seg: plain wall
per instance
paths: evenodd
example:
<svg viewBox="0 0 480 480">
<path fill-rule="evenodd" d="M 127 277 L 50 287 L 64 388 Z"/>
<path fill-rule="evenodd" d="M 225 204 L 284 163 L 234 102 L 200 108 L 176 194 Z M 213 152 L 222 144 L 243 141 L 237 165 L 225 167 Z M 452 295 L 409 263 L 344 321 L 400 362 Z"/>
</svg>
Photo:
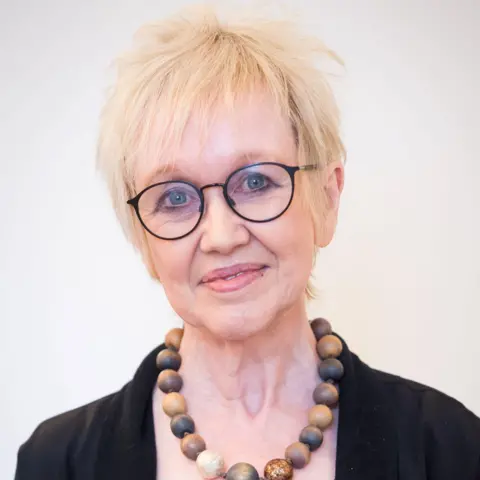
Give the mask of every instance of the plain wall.
<svg viewBox="0 0 480 480">
<path fill-rule="evenodd" d="M 456 397 L 480 415 L 479 347 L 480 329 L 480 220 L 479 161 L 475 143 L 479 137 L 479 86 L 480 2 L 473 0 L 305 0 L 291 1 L 309 18 L 309 26 L 343 57 L 347 66 L 345 77 L 335 83 L 343 113 L 343 133 L 348 152 L 345 187 L 337 236 L 331 246 L 320 254 L 315 273 L 321 295 L 309 307 L 312 316 L 325 315 L 354 351 L 372 366 L 426 383 Z M 136 0 L 42 0 L 1 1 L 0 19 L 0 212 L 0 371 L 2 390 L 0 397 L 0 479 L 13 477 L 17 449 L 41 420 L 116 390 L 129 380 L 138 364 L 171 326 L 178 324 L 160 287 L 149 279 L 138 257 L 122 237 L 103 184 L 95 172 L 94 163 L 98 118 L 109 76 L 107 68 L 115 55 L 128 46 L 137 26 L 174 11 L 187 2 Z"/>
</svg>

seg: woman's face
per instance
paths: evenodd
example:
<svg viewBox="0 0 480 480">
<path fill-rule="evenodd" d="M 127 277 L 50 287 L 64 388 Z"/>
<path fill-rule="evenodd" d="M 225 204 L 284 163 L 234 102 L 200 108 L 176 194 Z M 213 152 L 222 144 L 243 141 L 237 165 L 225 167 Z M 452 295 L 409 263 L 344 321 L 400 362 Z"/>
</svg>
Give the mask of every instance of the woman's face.
<svg viewBox="0 0 480 480">
<path fill-rule="evenodd" d="M 245 338 L 265 328 L 282 313 L 303 314 L 304 293 L 311 271 L 314 252 L 314 232 L 312 220 L 300 197 L 298 188 L 289 209 L 279 218 L 267 223 L 255 223 L 242 219 L 231 210 L 225 200 L 221 188 L 205 188 L 205 210 L 203 218 L 195 230 L 186 237 L 176 240 L 161 240 L 147 233 L 147 241 L 155 271 L 174 310 L 188 324 L 204 328 L 222 338 L 237 339 Z M 172 172 L 155 175 L 147 180 L 152 172 L 139 172 L 137 187 L 143 188 L 152 183 L 175 179 L 188 180 L 199 187 L 213 183 L 223 183 L 231 172 L 249 163 L 269 161 L 296 166 L 296 148 L 289 121 L 277 113 L 268 97 L 259 94 L 250 97 L 230 111 L 219 109 L 206 138 L 201 133 L 198 119 L 193 115 L 186 128 Z M 309 172 L 296 172 L 296 185 L 299 186 L 299 176 Z"/>
</svg>

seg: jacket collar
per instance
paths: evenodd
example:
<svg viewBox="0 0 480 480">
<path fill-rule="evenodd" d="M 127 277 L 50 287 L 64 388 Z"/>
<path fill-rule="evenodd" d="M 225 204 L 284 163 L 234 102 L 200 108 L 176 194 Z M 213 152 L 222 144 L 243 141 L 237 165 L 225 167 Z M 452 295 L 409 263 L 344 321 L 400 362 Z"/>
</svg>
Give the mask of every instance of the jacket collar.
<svg viewBox="0 0 480 480">
<path fill-rule="evenodd" d="M 359 360 L 355 354 L 351 353 L 342 338 L 343 350 L 340 358 L 345 368 L 345 374 L 340 384 L 339 420 L 337 441 L 336 480 L 397 480 L 397 444 L 394 421 L 395 414 L 373 370 Z M 152 393 L 157 377 L 156 356 L 165 346 L 161 345 L 156 348 L 143 360 L 134 377 L 115 397 L 100 440 L 99 452 L 95 467 L 96 479 L 115 478 L 119 480 L 156 480 L 156 455 L 152 407 Z"/>
</svg>

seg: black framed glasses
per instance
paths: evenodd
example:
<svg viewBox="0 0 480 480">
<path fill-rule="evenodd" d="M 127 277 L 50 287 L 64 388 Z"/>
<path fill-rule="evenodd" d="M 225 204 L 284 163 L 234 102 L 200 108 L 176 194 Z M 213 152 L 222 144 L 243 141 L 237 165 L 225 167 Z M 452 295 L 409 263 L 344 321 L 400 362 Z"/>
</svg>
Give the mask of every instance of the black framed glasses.
<svg viewBox="0 0 480 480">
<path fill-rule="evenodd" d="M 229 175 L 224 183 L 213 183 L 199 187 L 189 182 L 177 180 L 171 180 L 151 185 L 126 202 L 134 208 L 140 222 L 149 233 L 158 238 L 166 240 L 178 240 L 193 232 L 200 222 L 205 210 L 204 189 L 221 186 L 226 203 L 240 217 L 251 222 L 262 223 L 274 220 L 282 215 L 289 207 L 293 198 L 296 172 L 316 169 L 318 165 L 289 166 L 274 162 L 262 162 L 245 166 L 234 171 Z"/>
</svg>

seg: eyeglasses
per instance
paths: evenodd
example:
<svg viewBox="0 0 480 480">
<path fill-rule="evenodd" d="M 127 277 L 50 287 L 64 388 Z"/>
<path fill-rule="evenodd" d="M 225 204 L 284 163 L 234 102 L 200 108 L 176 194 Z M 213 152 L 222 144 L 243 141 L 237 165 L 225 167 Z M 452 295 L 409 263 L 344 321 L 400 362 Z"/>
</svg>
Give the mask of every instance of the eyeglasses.
<svg viewBox="0 0 480 480">
<path fill-rule="evenodd" d="M 221 186 L 226 203 L 239 217 L 251 222 L 262 223 L 271 221 L 281 216 L 289 207 L 293 198 L 295 173 L 300 170 L 306 171 L 316 169 L 317 165 L 289 166 L 273 162 L 262 162 L 240 168 L 231 173 L 224 183 L 212 183 L 199 188 L 190 182 L 173 180 L 151 185 L 126 202 L 135 209 L 138 218 L 145 229 L 155 237 L 166 240 L 175 240 L 180 239 L 193 232 L 200 222 L 205 210 L 204 189 Z"/>
</svg>

